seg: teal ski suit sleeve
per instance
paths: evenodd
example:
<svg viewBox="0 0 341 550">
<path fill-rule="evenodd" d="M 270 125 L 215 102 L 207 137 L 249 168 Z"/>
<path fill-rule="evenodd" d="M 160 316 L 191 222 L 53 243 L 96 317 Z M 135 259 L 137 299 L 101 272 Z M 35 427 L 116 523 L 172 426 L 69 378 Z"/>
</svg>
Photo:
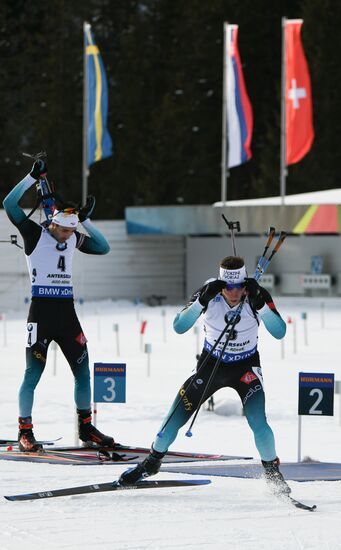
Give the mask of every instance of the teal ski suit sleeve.
<svg viewBox="0 0 341 550">
<path fill-rule="evenodd" d="M 273 309 L 266 303 L 261 309 L 257 311 L 258 314 L 265 326 L 269 333 L 277 339 L 281 339 L 285 336 L 286 332 L 286 324 L 279 314 L 275 308 Z"/>
<path fill-rule="evenodd" d="M 18 226 L 28 218 L 22 208 L 19 206 L 19 202 L 22 197 L 27 190 L 34 184 L 36 180 L 28 174 L 24 179 L 19 182 L 5 198 L 3 202 L 3 206 L 9 218 L 14 225 L 18 227 Z"/>
<path fill-rule="evenodd" d="M 173 325 L 174 330 L 179 334 L 182 334 L 189 330 L 195 323 L 201 314 L 204 308 L 200 303 L 198 297 L 194 302 L 190 302 L 181 312 L 177 314 L 174 320 Z"/>
<path fill-rule="evenodd" d="M 23 209 L 19 205 L 20 200 L 24 194 L 36 181 L 35 179 L 28 174 L 24 179 L 20 181 L 6 197 L 3 202 L 4 208 L 10 220 L 18 229 L 24 241 L 25 254 L 29 255 L 34 249 L 41 235 L 42 227 L 27 217 Z"/>
<path fill-rule="evenodd" d="M 84 234 L 78 233 L 79 243 L 80 243 L 78 247 L 81 252 L 88 254 L 93 254 L 102 255 L 107 254 L 110 250 L 110 246 L 108 242 L 100 231 L 96 228 L 94 226 L 89 219 L 82 222 L 83 227 L 85 228 L 89 236 L 85 236 Z"/>
</svg>

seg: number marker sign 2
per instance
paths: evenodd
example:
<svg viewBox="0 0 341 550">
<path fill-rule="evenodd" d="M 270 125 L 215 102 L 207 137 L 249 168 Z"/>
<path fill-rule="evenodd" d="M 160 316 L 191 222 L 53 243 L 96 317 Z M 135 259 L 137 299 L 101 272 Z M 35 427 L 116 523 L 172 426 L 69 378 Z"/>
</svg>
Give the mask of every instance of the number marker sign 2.
<svg viewBox="0 0 341 550">
<path fill-rule="evenodd" d="M 301 462 L 302 423 L 302 415 L 329 416 L 333 416 L 334 390 L 334 373 L 307 373 L 299 372 L 299 388 L 298 411 L 298 462 Z"/>
<path fill-rule="evenodd" d="M 334 392 L 334 373 L 307 373 L 299 372 L 299 392 L 298 415 L 320 415 L 333 416 Z"/>
</svg>

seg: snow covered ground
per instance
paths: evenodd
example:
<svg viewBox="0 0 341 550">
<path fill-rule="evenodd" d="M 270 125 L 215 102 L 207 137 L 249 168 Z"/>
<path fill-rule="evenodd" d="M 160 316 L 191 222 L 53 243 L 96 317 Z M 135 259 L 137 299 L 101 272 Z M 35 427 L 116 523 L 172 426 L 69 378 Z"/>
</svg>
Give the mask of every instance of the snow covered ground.
<svg viewBox="0 0 341 550">
<path fill-rule="evenodd" d="M 141 492 L 107 493 L 30 502 L 13 503 L 0 498 L 0 550 L 51 548 L 81 550 L 166 549 L 313 550 L 341 549 L 341 482 L 290 482 L 294 496 L 309 504 L 317 503 L 318 511 L 311 513 L 292 508 L 271 496 L 262 480 L 211 477 L 213 483 L 207 487 L 152 490 Z M 98 427 L 124 444 L 149 446 L 180 384 L 194 368 L 197 349 L 197 337 L 193 330 L 181 336 L 175 334 L 171 327 L 177 307 L 137 307 L 129 302 L 107 302 L 79 306 L 79 314 L 88 339 L 91 362 L 127 362 L 127 404 L 99 404 L 98 409 Z M 277 299 L 277 304 L 284 318 L 291 316 L 297 323 L 297 354 L 293 349 L 293 325 L 289 324 L 284 350 L 265 330 L 260 330 L 260 347 L 266 391 L 268 419 L 275 433 L 278 454 L 283 462 L 297 462 L 297 430 L 298 372 L 334 372 L 336 380 L 341 380 L 341 300 L 324 299 L 324 320 L 322 316 L 321 299 L 301 299 Z M 193 429 L 193 438 L 187 438 L 182 430 L 172 450 L 253 456 L 258 461 L 252 435 L 243 416 L 238 398 L 231 390 L 225 389 L 216 394 L 216 412 L 202 410 Z M 73 379 L 67 365 L 59 350 L 54 374 L 54 353 L 51 349 L 47 367 L 36 393 L 34 412 L 35 434 L 38 439 L 62 437 L 65 445 L 74 443 Z M 124 469 L 123 465 L 68 466 L 0 461 L 1 481 L 0 495 L 51 489 L 116 479 Z M 1 359 L 0 382 L 0 438 L 15 437 L 17 432 L 17 394 L 24 368 L 25 311 L 21 315 L 7 312 L 6 326 L 0 320 L 0 347 Z M 335 396 L 334 417 L 302 417 L 302 456 L 322 461 L 341 462 L 340 396 Z M 304 345 L 302 311 L 308 314 L 308 346 Z M 152 344 L 149 377 L 147 356 L 140 349 L 145 342 Z M 159 473 L 159 479 L 191 478 L 184 474 Z M 148 320 L 143 342 L 139 333 L 141 320 Z M 119 324 L 119 357 L 113 326 Z"/>
</svg>

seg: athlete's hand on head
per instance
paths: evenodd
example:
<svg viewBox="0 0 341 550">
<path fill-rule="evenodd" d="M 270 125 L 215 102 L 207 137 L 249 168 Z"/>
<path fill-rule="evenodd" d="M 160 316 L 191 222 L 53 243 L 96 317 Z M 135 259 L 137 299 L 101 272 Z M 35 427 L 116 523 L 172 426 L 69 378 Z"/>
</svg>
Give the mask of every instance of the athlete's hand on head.
<svg viewBox="0 0 341 550">
<path fill-rule="evenodd" d="M 91 195 L 89 195 L 86 200 L 86 201 L 85 205 L 81 208 L 80 208 L 78 216 L 79 217 L 79 221 L 82 222 L 89 218 L 92 214 L 95 206 L 95 197 Z"/>
<path fill-rule="evenodd" d="M 204 306 L 205 307 L 207 307 L 210 301 L 217 296 L 217 294 L 221 292 L 225 287 L 226 289 L 226 282 L 218 279 L 215 280 L 210 282 L 205 285 L 202 290 L 199 299 L 200 304 Z"/>
<path fill-rule="evenodd" d="M 41 177 L 42 177 L 46 176 L 47 172 L 47 166 L 46 162 L 41 159 L 37 159 L 34 163 L 31 170 L 30 175 L 32 177 L 36 180 L 37 180 Z"/>
<path fill-rule="evenodd" d="M 257 310 L 262 308 L 265 304 L 265 300 L 263 296 L 263 289 L 254 278 L 246 278 L 245 281 L 245 287 L 248 293 L 248 295 L 252 303 Z"/>
</svg>

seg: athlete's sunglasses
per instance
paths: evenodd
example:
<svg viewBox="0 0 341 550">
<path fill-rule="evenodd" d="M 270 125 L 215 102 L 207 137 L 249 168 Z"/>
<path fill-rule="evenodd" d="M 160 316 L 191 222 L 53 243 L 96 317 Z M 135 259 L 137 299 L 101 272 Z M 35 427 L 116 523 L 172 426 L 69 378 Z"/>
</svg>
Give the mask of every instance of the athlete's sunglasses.
<svg viewBox="0 0 341 550">
<path fill-rule="evenodd" d="M 240 289 L 245 288 L 245 283 L 226 283 L 226 288 L 227 290 Z"/>
<path fill-rule="evenodd" d="M 63 212 L 64 214 L 69 215 L 75 214 L 78 215 L 80 210 L 75 207 L 67 207 L 62 209 L 58 212 Z"/>
</svg>

